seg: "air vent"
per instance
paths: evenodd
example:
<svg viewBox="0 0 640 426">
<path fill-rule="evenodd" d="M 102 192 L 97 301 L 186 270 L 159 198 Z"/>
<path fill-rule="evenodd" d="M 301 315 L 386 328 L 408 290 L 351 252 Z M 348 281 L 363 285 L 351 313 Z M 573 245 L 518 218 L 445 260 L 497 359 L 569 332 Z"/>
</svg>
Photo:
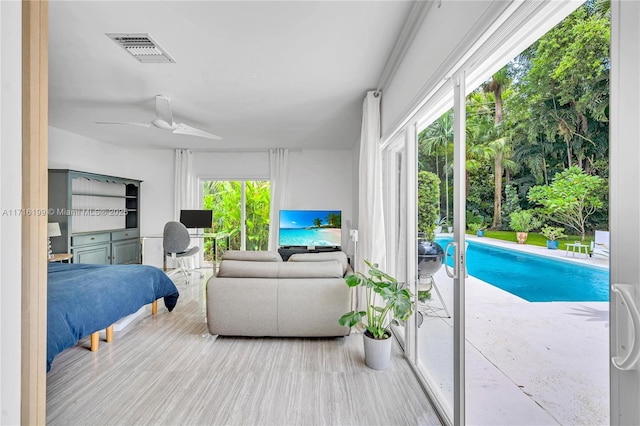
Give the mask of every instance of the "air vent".
<svg viewBox="0 0 640 426">
<path fill-rule="evenodd" d="M 150 34 L 119 34 L 107 33 L 106 35 L 110 38 L 139 61 L 143 63 L 175 63 L 175 60 L 151 38 Z"/>
</svg>

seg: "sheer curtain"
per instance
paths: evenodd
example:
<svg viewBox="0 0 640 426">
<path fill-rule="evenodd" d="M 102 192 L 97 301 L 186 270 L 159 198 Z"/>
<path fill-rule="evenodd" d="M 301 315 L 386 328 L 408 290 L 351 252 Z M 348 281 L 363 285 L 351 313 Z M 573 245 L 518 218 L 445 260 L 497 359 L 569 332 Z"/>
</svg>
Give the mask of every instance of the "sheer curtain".
<svg viewBox="0 0 640 426">
<path fill-rule="evenodd" d="M 179 221 L 180 210 L 185 209 L 196 209 L 195 200 L 195 180 L 193 174 L 193 154 L 191 150 L 185 149 L 175 149 L 175 177 L 174 194 L 175 206 L 174 219 Z"/>
<path fill-rule="evenodd" d="M 188 149 L 175 149 L 174 198 L 174 204 L 175 208 L 174 215 L 174 220 L 178 221 L 180 216 L 180 211 L 184 209 L 196 209 L 200 208 L 196 200 L 197 189 L 196 182 L 193 172 L 193 152 Z M 201 239 L 192 239 L 191 245 L 197 244 L 200 245 L 201 255 L 194 258 L 194 268 L 199 268 L 201 265 L 203 246 L 203 240 Z"/>
<path fill-rule="evenodd" d="M 270 190 L 270 214 L 269 239 L 268 250 L 276 250 L 278 247 L 279 210 L 285 208 L 287 190 L 288 174 L 288 158 L 289 154 L 288 149 L 269 149 L 270 169 L 270 179 L 271 183 Z"/>
<path fill-rule="evenodd" d="M 359 164 L 358 245 L 356 264 L 356 270 L 364 273 L 368 272 L 364 263 L 365 259 L 373 263 L 377 263 L 383 271 L 386 266 L 386 251 L 383 204 L 380 141 L 380 91 L 369 91 L 364 99 Z"/>
</svg>

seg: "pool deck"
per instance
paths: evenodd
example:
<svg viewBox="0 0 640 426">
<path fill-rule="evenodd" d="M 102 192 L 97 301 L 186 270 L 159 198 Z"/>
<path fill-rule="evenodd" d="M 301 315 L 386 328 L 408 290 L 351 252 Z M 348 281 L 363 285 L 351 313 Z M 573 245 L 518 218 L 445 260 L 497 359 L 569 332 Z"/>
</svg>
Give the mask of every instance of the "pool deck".
<svg viewBox="0 0 640 426">
<path fill-rule="evenodd" d="M 609 259 L 598 257 L 590 257 L 583 254 L 568 252 L 565 250 L 551 250 L 544 247 L 517 243 L 476 236 L 466 235 L 466 240 L 475 242 L 492 245 L 509 249 L 521 251 L 536 255 L 553 258 L 560 260 L 584 265 L 597 267 L 601 269 L 609 269 Z"/>
<path fill-rule="evenodd" d="M 609 424 L 609 302 L 529 302 L 470 276 L 465 280 L 466 304 L 466 403 L 467 423 L 475 425 L 596 425 Z M 422 343 L 419 347 L 419 359 L 433 375 L 434 383 L 440 383 L 439 390 L 446 398 L 451 396 L 451 366 L 450 356 L 452 348 L 452 321 L 441 317 L 442 311 L 434 311 L 433 315 L 427 315 L 419 331 Z M 577 258 L 562 251 L 483 238 L 467 236 L 470 240 L 599 268 L 608 268 L 608 259 Z M 433 276 L 449 310 L 453 308 L 452 281 L 442 268 Z M 434 296 L 431 303 L 437 308 L 438 302 Z"/>
</svg>

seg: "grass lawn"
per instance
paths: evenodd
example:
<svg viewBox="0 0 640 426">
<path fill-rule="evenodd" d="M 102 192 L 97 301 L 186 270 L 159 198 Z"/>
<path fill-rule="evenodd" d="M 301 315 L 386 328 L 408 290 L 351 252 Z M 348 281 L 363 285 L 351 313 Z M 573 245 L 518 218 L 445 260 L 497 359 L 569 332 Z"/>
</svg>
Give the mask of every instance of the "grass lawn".
<svg viewBox="0 0 640 426">
<path fill-rule="evenodd" d="M 513 231 L 499 231 L 485 230 L 485 238 L 490 238 L 507 241 L 516 242 L 516 233 Z M 526 244 L 546 247 L 546 237 L 536 232 L 529 232 Z M 567 242 L 568 243 L 580 242 L 581 236 L 570 235 L 566 238 L 559 239 L 559 245 L 558 250 L 565 250 Z M 587 235 L 582 243 L 588 245 L 593 241 L 593 236 Z M 472 235 L 474 233 L 468 233 Z"/>
</svg>

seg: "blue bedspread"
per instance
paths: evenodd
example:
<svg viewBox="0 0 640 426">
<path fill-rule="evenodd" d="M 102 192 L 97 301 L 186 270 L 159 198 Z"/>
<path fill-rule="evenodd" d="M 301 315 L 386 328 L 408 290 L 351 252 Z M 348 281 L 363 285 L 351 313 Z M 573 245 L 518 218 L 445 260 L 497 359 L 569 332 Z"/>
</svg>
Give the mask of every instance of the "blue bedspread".
<svg viewBox="0 0 640 426">
<path fill-rule="evenodd" d="M 47 348 L 47 372 L 55 356 L 64 350 L 75 345 L 81 339 L 95 332 L 106 328 L 118 320 L 137 311 L 143 306 L 163 297 L 165 305 L 170 312 L 175 307 L 179 294 L 175 285 L 160 268 L 144 265 L 100 265 L 49 263 L 48 268 Z"/>
</svg>

